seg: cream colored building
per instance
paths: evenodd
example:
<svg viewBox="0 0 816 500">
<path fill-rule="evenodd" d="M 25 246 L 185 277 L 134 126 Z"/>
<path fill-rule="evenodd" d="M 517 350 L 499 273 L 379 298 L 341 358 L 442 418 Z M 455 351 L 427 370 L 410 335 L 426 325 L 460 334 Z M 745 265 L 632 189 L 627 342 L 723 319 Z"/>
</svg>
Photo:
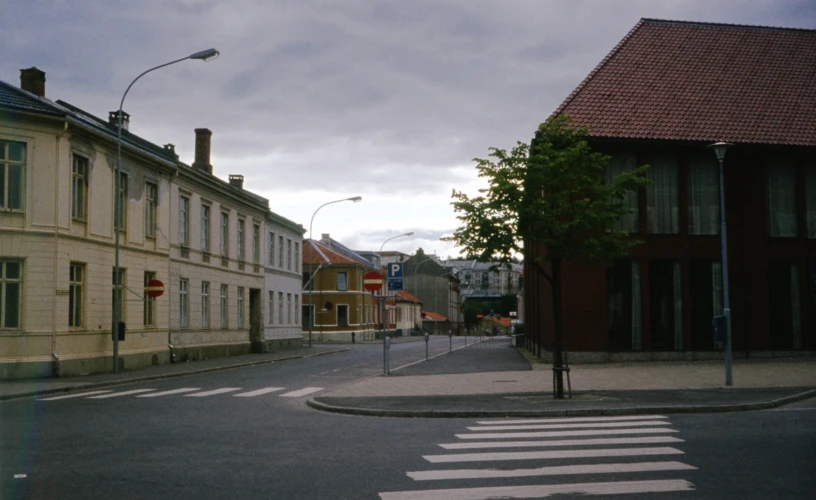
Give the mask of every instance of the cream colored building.
<svg viewBox="0 0 816 500">
<path fill-rule="evenodd" d="M 129 118 L 125 113 L 123 123 L 121 176 L 123 208 L 120 257 L 122 285 L 122 319 L 128 328 L 125 340 L 119 342 L 119 364 L 123 369 L 183 360 L 300 345 L 300 272 L 285 266 L 300 263 L 303 227 L 269 211 L 267 200 L 241 189 L 238 176 L 230 184 L 211 175 L 208 135 L 206 163 L 189 166 L 180 163 L 172 145 L 157 146 L 126 131 Z M 66 103 L 45 99 L 45 74 L 34 67 L 21 72 L 21 89 L 0 81 L 0 339 L 0 378 L 79 374 L 112 370 L 113 362 L 112 320 L 114 257 L 114 197 L 116 154 L 116 112 L 104 121 Z M 266 298 L 271 291 L 292 295 L 291 320 L 272 324 Z M 267 265 L 273 245 L 268 234 L 283 235 L 287 253 L 290 241 L 293 255 L 280 266 Z M 152 278 L 164 282 L 165 294 L 155 299 L 145 298 L 145 283 Z M 227 242 L 224 252 L 221 246 L 222 234 Z"/>
</svg>

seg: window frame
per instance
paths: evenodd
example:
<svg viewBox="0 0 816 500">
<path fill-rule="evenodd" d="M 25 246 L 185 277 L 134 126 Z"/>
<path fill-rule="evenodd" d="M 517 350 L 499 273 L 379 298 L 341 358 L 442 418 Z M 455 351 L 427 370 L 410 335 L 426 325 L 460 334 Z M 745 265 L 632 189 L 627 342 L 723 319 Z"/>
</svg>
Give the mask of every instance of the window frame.
<svg viewBox="0 0 816 500">
<path fill-rule="evenodd" d="M 229 329 L 228 289 L 228 285 L 224 284 L 221 284 L 220 291 L 220 314 L 221 316 L 220 321 L 220 325 L 221 329 Z"/>
<path fill-rule="evenodd" d="M 229 257 L 229 213 L 222 211 L 221 214 L 220 233 L 221 231 L 221 255 L 224 257 Z"/>
<path fill-rule="evenodd" d="M 21 330 L 23 317 L 22 314 L 23 294 L 24 278 L 24 261 L 21 259 L 5 258 L 0 258 L 0 331 L 6 330 Z M 7 301 L 9 296 L 8 290 L 12 284 L 17 284 L 17 292 L 16 315 L 17 321 L 15 325 L 7 325 L 8 317 Z M 9 277 L 7 263 L 16 263 L 18 266 L 18 273 L 16 278 Z"/>
<path fill-rule="evenodd" d="M 337 291 L 348 291 L 348 273 L 340 271 L 336 273 Z M 342 277 L 342 287 L 341 284 L 341 275 Z"/>
<path fill-rule="evenodd" d="M 69 262 L 69 315 L 68 326 L 71 328 L 80 328 L 84 327 L 85 321 L 85 296 L 86 298 L 85 288 L 86 264 L 77 262 Z"/>
<path fill-rule="evenodd" d="M 184 247 L 190 247 L 190 197 L 186 195 L 181 195 L 179 203 L 179 244 Z"/>
<path fill-rule="evenodd" d="M 24 212 L 25 208 L 25 191 L 27 168 L 26 169 L 27 153 L 27 143 L 18 141 L 0 139 L 0 210 L 11 212 Z M 16 194 L 19 206 L 11 207 L 10 205 L 12 184 L 11 179 L 12 167 L 18 167 L 17 193 Z M 20 156 L 19 160 L 11 158 L 11 145 L 19 145 Z"/>
<path fill-rule="evenodd" d="M 158 188 L 158 184 L 149 181 L 145 183 L 145 217 L 144 221 L 145 225 L 145 237 L 148 238 L 154 239 L 156 235 L 157 222 Z"/>
<path fill-rule="evenodd" d="M 244 297 L 244 287 L 237 287 L 237 318 L 237 328 L 241 329 L 245 327 L 244 308 L 245 310 Z"/>
<path fill-rule="evenodd" d="M 72 152 L 72 173 L 71 196 L 71 217 L 73 221 L 87 222 L 87 206 L 89 163 L 89 158 Z"/>
<path fill-rule="evenodd" d="M 143 325 L 146 327 L 156 327 L 156 303 L 157 305 L 156 297 L 149 297 L 145 292 L 143 299 L 144 299 L 143 312 Z M 156 278 L 156 272 L 148 271 L 144 271 L 144 286 L 146 289 L 150 281 Z"/>
<path fill-rule="evenodd" d="M 189 328 L 189 311 L 190 313 L 189 304 L 189 279 L 185 278 L 179 278 L 179 327 L 183 329 Z"/>
<path fill-rule="evenodd" d="M 237 243 L 238 261 L 245 261 L 245 219 L 240 218 L 238 219 L 237 236 Z"/>
<path fill-rule="evenodd" d="M 201 251 L 209 253 L 211 249 L 211 239 L 210 232 L 211 216 L 210 218 L 211 208 L 208 204 L 201 204 Z"/>
</svg>

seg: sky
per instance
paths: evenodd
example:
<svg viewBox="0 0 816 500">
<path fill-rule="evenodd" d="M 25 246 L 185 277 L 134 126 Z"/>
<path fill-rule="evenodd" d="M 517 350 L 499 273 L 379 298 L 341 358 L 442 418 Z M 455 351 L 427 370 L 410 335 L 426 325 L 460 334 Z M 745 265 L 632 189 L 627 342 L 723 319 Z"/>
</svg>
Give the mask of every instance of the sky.
<svg viewBox="0 0 816 500">
<path fill-rule="evenodd" d="M 460 225 L 450 203 L 453 188 L 474 195 L 485 185 L 476 175 L 473 159 L 487 157 L 490 146 L 510 150 L 518 141 L 529 142 L 535 130 L 639 21 L 648 18 L 816 29 L 816 0 L 324 0 L 138 0 L 5 0 L 0 23 L 0 80 L 19 86 L 19 69 L 35 66 L 46 72 L 46 98 L 64 100 L 100 117 L 117 108 L 126 88 L 137 75 L 150 68 L 214 46 L 222 55 L 211 62 L 188 60 L 153 72 L 139 80 L 128 93 L 123 109 L 131 115 L 130 131 L 157 144 L 174 143 L 181 160 L 190 165 L 194 159 L 195 127 L 213 130 L 211 156 L 214 175 L 226 180 L 229 174 L 244 174 L 244 188 L 269 199 L 271 210 L 302 225 L 308 232 L 312 217 L 315 236 L 326 234 L 354 250 L 388 250 L 414 254 L 418 248 L 445 258 L 459 255 L 452 243 L 439 241 Z M 322 204 L 361 195 L 360 203 L 347 202 Z M 413 236 L 386 240 L 411 231 Z"/>
</svg>

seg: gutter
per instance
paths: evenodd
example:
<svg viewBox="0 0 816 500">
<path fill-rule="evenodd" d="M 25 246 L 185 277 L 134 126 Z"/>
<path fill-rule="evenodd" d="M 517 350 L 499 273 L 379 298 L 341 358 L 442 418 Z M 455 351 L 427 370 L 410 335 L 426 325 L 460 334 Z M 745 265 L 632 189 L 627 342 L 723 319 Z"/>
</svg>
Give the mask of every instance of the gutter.
<svg viewBox="0 0 816 500">
<path fill-rule="evenodd" d="M 68 121 L 66 120 L 63 125 L 63 131 L 55 137 L 55 170 L 54 227 L 53 264 L 53 283 L 52 306 L 52 339 L 51 346 L 53 361 L 53 372 L 55 376 L 59 376 L 59 357 L 56 352 L 57 338 L 57 312 L 58 270 L 58 250 L 59 228 L 58 215 L 59 217 L 59 199 L 60 187 L 59 183 L 60 149 L 60 144 L 68 129 Z"/>
</svg>

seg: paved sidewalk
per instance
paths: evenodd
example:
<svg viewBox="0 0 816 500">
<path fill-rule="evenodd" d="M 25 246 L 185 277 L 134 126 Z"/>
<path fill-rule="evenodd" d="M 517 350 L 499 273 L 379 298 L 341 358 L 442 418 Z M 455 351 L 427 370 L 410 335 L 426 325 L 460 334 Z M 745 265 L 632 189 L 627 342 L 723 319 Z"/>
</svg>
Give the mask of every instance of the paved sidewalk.
<svg viewBox="0 0 816 500">
<path fill-rule="evenodd" d="M 23 380 L 8 380 L 0 381 L 0 400 L 5 400 L 31 396 L 49 394 L 81 389 L 85 390 L 93 388 L 103 387 L 210 372 L 270 363 L 347 351 L 349 347 L 340 345 L 314 345 L 310 348 L 306 347 L 259 354 L 250 354 L 188 362 L 161 365 L 114 373 L 107 373 L 70 377 Z"/>
<path fill-rule="evenodd" d="M 759 359 L 736 360 L 733 369 L 733 387 L 724 386 L 724 366 L 722 361 L 668 362 L 645 362 L 571 365 L 572 399 L 556 400 L 552 398 L 552 372 L 549 365 L 531 364 L 504 338 L 496 338 L 399 370 L 393 370 L 391 376 L 374 377 L 324 393 L 309 400 L 308 405 L 322 410 L 362 415 L 408 417 L 481 417 L 591 415 L 732 411 L 771 408 L 816 395 L 816 358 Z M 482 365 L 485 371 L 473 372 Z M 500 365 L 502 372 L 490 367 Z"/>
</svg>

